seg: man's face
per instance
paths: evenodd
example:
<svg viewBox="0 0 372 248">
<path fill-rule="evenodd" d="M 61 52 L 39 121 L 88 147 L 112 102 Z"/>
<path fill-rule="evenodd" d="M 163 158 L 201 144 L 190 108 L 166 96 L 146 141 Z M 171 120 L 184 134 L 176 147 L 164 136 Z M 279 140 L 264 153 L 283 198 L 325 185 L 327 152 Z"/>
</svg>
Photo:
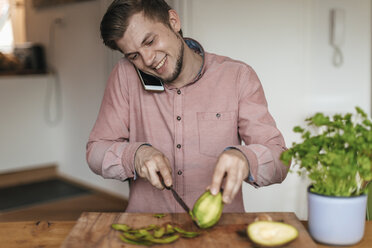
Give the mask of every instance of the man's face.
<svg viewBox="0 0 372 248">
<path fill-rule="evenodd" d="M 171 24 L 172 27 L 159 22 L 156 22 L 144 16 L 142 12 L 135 14 L 130 18 L 128 27 L 122 38 L 116 41 L 118 46 L 129 60 L 139 69 L 149 74 L 155 75 L 166 82 L 171 82 L 178 78 L 182 68 L 183 56 L 183 51 L 184 45 L 182 39 L 178 33 L 178 28 Z"/>
</svg>

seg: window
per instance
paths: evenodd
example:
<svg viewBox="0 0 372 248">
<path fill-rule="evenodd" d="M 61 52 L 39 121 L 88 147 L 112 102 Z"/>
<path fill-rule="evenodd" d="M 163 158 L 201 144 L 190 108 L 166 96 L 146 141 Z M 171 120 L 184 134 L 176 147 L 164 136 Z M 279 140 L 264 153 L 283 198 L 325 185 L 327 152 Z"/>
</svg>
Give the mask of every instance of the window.
<svg viewBox="0 0 372 248">
<path fill-rule="evenodd" d="M 13 34 L 13 30 L 10 15 L 10 7 L 9 0 L 0 0 L 0 51 L 4 53 L 9 53 L 13 50 L 12 49 L 14 43 Z"/>
<path fill-rule="evenodd" d="M 0 52 L 7 53 L 11 53 L 15 44 L 22 44 L 26 42 L 25 21 L 25 0 L 0 0 Z"/>
</svg>

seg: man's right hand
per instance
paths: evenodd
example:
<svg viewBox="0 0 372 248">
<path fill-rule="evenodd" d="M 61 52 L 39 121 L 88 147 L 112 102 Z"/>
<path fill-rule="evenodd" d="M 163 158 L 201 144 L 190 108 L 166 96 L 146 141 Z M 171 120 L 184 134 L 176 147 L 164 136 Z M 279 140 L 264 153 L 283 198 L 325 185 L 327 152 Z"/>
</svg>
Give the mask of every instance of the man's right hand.
<svg viewBox="0 0 372 248">
<path fill-rule="evenodd" d="M 164 188 L 161 183 L 158 173 L 163 177 L 165 185 L 170 187 L 172 184 L 172 178 L 171 174 L 172 170 L 168 159 L 163 153 L 151 146 L 147 145 L 142 145 L 137 151 L 135 157 L 135 168 L 137 175 L 148 180 L 153 186 L 159 189 L 163 189 Z"/>
</svg>

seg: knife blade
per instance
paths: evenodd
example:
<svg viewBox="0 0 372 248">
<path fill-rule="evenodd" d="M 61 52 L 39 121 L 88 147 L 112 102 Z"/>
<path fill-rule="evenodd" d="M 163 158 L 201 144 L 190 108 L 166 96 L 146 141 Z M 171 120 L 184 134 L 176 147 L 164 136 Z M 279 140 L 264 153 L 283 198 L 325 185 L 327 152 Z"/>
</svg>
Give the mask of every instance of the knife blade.
<svg viewBox="0 0 372 248">
<path fill-rule="evenodd" d="M 178 194 L 172 187 L 172 186 L 168 188 L 171 190 L 171 191 L 173 195 L 176 200 L 182 207 L 187 213 L 190 213 L 190 209 L 183 200 Z"/>
<path fill-rule="evenodd" d="M 183 200 L 173 188 L 172 186 L 169 187 L 165 185 L 164 181 L 161 175 L 159 174 L 161 173 L 158 173 L 160 180 L 164 188 L 168 189 L 166 190 L 171 190 L 172 194 L 175 199 L 188 214 L 190 214 L 190 209 L 187 205 Z"/>
</svg>

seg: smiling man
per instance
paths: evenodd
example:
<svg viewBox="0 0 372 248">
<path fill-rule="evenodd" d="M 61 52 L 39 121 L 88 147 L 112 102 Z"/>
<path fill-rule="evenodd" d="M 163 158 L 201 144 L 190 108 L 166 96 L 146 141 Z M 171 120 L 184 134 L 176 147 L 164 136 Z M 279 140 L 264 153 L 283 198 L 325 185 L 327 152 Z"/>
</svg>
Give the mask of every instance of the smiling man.
<svg viewBox="0 0 372 248">
<path fill-rule="evenodd" d="M 105 178 L 112 178 L 124 181 L 129 180 L 130 190 L 129 202 L 126 212 L 179 212 L 183 211 L 173 197 L 170 191 L 164 190 L 158 175 L 163 177 L 165 184 L 173 187 L 189 206 L 193 206 L 197 198 L 208 188 L 215 195 L 223 188 L 223 200 L 226 204 L 224 212 L 244 212 L 242 192 L 242 183 L 245 181 L 256 187 L 282 182 L 286 177 L 288 168 L 280 162 L 279 157 L 285 146 L 283 138 L 268 110 L 267 104 L 261 84 L 254 70 L 243 62 L 206 52 L 196 40 L 182 37 L 181 24 L 178 14 L 163 0 L 115 0 L 108 9 L 101 22 L 101 35 L 105 45 L 123 53 L 125 57 L 119 61 L 109 77 L 100 111 L 87 145 L 87 161 L 92 170 Z M 142 86 L 136 69 L 161 79 L 164 83 L 164 90 L 160 92 L 147 91 Z"/>
</svg>

